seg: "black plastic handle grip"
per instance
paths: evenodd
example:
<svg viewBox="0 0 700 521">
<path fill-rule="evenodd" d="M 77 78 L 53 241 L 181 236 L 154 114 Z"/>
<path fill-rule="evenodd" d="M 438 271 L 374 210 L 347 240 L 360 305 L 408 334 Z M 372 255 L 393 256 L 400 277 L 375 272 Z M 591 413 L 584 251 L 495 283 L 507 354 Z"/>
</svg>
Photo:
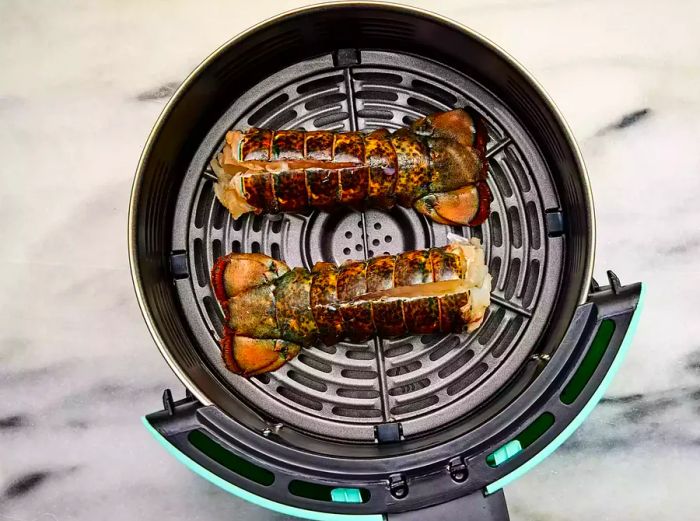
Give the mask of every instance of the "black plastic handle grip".
<svg viewBox="0 0 700 521">
<path fill-rule="evenodd" d="M 444 503 L 424 509 L 407 512 L 386 515 L 387 521 L 504 521 L 510 520 L 503 491 L 499 491 L 487 496 L 481 491 Z"/>
</svg>

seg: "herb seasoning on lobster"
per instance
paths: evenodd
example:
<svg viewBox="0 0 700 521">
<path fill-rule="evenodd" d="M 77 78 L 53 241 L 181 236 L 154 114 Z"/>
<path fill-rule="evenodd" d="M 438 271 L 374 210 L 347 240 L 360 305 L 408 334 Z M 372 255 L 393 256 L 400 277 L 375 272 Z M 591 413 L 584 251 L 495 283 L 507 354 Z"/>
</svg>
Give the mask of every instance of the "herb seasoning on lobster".
<svg viewBox="0 0 700 521">
<path fill-rule="evenodd" d="M 372 207 L 386 210 L 397 204 L 415 209 L 441 224 L 478 226 L 488 217 L 491 194 L 486 181 L 488 166 L 486 157 L 487 129 L 482 118 L 463 108 L 422 117 L 410 126 L 391 133 L 383 128 L 369 133 L 320 131 L 251 129 L 244 131 L 228 131 L 223 149 L 211 163 L 218 180 L 215 186 L 216 196 L 236 219 L 247 212 L 262 213 L 297 212 L 312 208 L 327 209 L 341 204 L 357 208 Z"/>
<path fill-rule="evenodd" d="M 212 271 L 212 281 L 216 296 L 225 311 L 224 335 L 221 342 L 223 358 L 228 369 L 239 374 L 250 376 L 276 370 L 299 353 L 300 349 L 321 342 L 331 345 L 345 339 L 357 342 L 365 341 L 374 336 L 389 338 L 403 335 L 473 331 L 479 326 L 490 303 L 491 281 L 480 240 L 456 238 L 447 246 L 372 258 L 365 261 L 349 261 L 339 266 L 329 263 L 317 263 L 311 271 L 301 268 L 291 269 L 283 262 L 259 253 L 232 253 L 217 260 Z"/>
</svg>

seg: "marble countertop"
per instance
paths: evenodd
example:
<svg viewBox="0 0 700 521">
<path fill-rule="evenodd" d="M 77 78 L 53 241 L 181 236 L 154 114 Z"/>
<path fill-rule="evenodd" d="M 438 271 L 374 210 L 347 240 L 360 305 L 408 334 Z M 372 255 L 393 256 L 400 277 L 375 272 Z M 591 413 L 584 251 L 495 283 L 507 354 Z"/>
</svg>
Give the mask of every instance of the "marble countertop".
<svg viewBox="0 0 700 521">
<path fill-rule="evenodd" d="M 0 521 L 282 519 L 232 497 L 189 472 L 153 441 L 138 421 L 141 415 L 159 408 L 163 388 L 183 389 L 157 352 L 142 320 L 134 297 L 127 260 L 126 221 L 131 180 L 146 136 L 173 89 L 214 48 L 249 25 L 303 2 L 258 0 L 245 7 L 242 2 L 29 2 L 4 0 L 0 5 L 0 237 Z M 695 479 L 700 462 L 700 339 L 700 262 L 700 153 L 700 4 L 692 0 L 645 1 L 635 0 L 448 0 L 436 10 L 478 30 L 509 50 L 538 77 L 566 115 L 579 141 L 589 168 L 597 210 L 598 233 L 596 277 L 603 281 L 605 269 L 613 268 L 624 282 L 647 281 L 648 302 L 630 353 L 605 399 L 579 431 L 552 457 L 506 490 L 514 521 L 698 519 L 700 500 Z"/>
</svg>

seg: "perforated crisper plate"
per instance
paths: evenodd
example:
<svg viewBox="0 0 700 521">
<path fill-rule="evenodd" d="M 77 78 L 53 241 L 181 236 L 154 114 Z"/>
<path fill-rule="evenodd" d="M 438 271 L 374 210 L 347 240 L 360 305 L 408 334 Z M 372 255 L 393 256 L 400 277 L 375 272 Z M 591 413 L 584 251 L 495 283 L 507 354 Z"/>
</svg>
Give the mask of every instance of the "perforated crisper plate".
<svg viewBox="0 0 700 521">
<path fill-rule="evenodd" d="M 501 102 L 470 79 L 436 63 L 416 57 L 376 51 L 345 50 L 299 64 L 271 76 L 236 101 L 213 128 L 199 148 L 180 191 L 173 234 L 174 250 L 186 251 L 192 276 L 175 282 L 191 328 L 210 367 L 237 394 L 264 415 L 296 428 L 337 439 L 374 442 L 376 424 L 400 421 L 403 435 L 409 437 L 434 430 L 472 411 L 489 399 L 530 355 L 549 317 L 560 282 L 564 240 L 560 233 L 546 231 L 546 213 L 560 208 L 551 175 L 526 131 Z M 218 346 L 222 315 L 211 288 L 208 274 L 215 258 L 232 251 L 261 252 L 282 259 L 290 265 L 310 268 L 319 260 L 335 262 L 446 244 L 448 231 L 482 237 L 494 283 L 491 306 L 483 326 L 473 334 L 429 335 L 305 349 L 298 358 L 274 373 L 248 379 L 231 374 L 223 367 Z M 411 209 L 358 212 L 348 210 L 279 216 L 245 216 L 235 222 L 214 197 L 209 160 L 220 147 L 227 129 L 250 127 L 350 130 L 403 127 L 422 115 L 467 105 L 484 115 L 490 128 L 490 185 L 495 197 L 487 223 L 475 229 L 440 226 Z"/>
</svg>

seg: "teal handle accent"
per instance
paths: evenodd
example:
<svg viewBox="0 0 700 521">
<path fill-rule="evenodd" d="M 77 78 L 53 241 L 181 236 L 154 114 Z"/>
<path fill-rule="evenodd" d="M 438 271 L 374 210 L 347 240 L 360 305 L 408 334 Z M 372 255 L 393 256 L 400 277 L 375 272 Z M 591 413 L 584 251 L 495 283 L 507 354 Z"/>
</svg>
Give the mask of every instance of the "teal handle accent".
<svg viewBox="0 0 700 521">
<path fill-rule="evenodd" d="M 500 447 L 490 455 L 487 459 L 492 461 L 493 466 L 498 466 L 512 458 L 522 451 L 522 446 L 519 440 L 515 439 L 508 442 Z"/>
<path fill-rule="evenodd" d="M 579 413 L 563 431 L 538 453 L 519 467 L 496 481 L 486 486 L 485 490 L 487 495 L 496 492 L 528 472 L 549 456 L 578 429 L 602 398 L 620 367 L 629 349 L 633 337 L 636 331 L 646 295 L 646 285 L 642 284 L 637 307 L 634 312 L 627 331 L 616 356 L 601 383 L 588 402 Z"/>
<path fill-rule="evenodd" d="M 313 511 L 287 505 L 270 500 L 257 495 L 226 481 L 202 466 L 181 452 L 165 438 L 150 424 L 146 418 L 142 416 L 142 422 L 148 431 L 166 450 L 180 462 L 205 479 L 224 490 L 240 498 L 257 505 L 282 514 L 312 521 L 383 521 L 383 516 L 379 514 L 338 514 Z M 359 489 L 339 489 L 333 490 L 356 490 L 359 497 Z"/>
<path fill-rule="evenodd" d="M 362 503 L 362 497 L 359 489 L 355 488 L 335 488 L 331 490 L 331 497 L 334 502 L 347 503 Z"/>
</svg>

